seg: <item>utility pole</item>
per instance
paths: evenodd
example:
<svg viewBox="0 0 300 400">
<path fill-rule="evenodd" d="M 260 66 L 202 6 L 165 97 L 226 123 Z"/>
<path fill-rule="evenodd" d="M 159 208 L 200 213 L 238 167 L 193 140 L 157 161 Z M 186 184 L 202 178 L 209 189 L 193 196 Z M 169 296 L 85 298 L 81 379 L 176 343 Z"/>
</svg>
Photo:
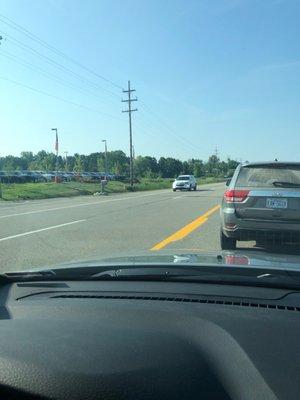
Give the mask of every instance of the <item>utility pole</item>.
<svg viewBox="0 0 300 400">
<path fill-rule="evenodd" d="M 107 180 L 108 170 L 108 166 L 107 151 L 107 140 L 103 140 L 101 141 L 105 143 L 105 172 L 106 178 Z"/>
<path fill-rule="evenodd" d="M 131 93 L 135 91 L 135 89 L 131 89 L 130 82 L 129 80 L 128 82 L 128 88 L 127 90 L 123 90 L 123 93 L 127 93 L 128 95 L 128 99 L 122 100 L 122 102 L 127 102 L 128 104 L 128 109 L 126 110 L 121 111 L 123 112 L 127 112 L 129 116 L 129 124 L 130 144 L 130 181 L 131 189 L 133 186 L 133 155 L 132 136 L 132 124 L 131 113 L 137 111 L 137 109 L 132 109 L 131 104 L 133 101 L 137 101 L 137 97 L 133 98 L 131 97 Z"/>
<path fill-rule="evenodd" d="M 55 183 L 58 183 L 58 135 L 57 128 L 53 128 L 50 130 L 55 131 L 56 135 L 55 145 L 56 155 L 56 168 Z"/>
<path fill-rule="evenodd" d="M 66 151 L 64 152 L 65 156 L 65 170 L 68 171 L 68 158 L 67 160 L 68 155 L 68 151 Z"/>
</svg>

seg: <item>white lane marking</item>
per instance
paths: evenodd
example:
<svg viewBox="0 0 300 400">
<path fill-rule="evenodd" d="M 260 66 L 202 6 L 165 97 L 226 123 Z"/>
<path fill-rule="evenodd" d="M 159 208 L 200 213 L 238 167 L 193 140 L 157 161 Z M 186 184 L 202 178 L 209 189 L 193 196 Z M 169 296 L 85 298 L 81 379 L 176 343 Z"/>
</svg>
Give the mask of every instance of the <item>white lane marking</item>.
<svg viewBox="0 0 300 400">
<path fill-rule="evenodd" d="M 178 197 L 174 197 L 173 200 L 180 199 L 185 197 L 187 196 L 176 196 Z"/>
<path fill-rule="evenodd" d="M 82 203 L 73 205 L 57 207 L 54 208 L 42 209 L 31 211 L 19 213 L 11 214 L 0 216 L 0 220 L 1 219 L 18 216 L 26 215 L 44 212 L 55 211 L 65 209 L 80 207 L 86 206 L 90 206 L 94 205 L 103 204 L 111 202 L 133 199 L 151 196 L 160 194 L 158 193 L 152 193 L 150 194 L 143 195 L 137 196 L 131 196 L 119 198 L 115 199 L 105 200 L 94 202 Z M 166 194 L 164 193 L 159 193 L 162 194 Z"/>
<path fill-rule="evenodd" d="M 79 220 L 62 224 L 48 227 L 36 230 L 26 232 L 10 236 L 2 238 L 0 238 L 0 242 L 16 238 L 33 234 L 40 232 L 54 229 L 70 225 L 86 221 L 86 219 L 81 219 L 83 220 Z"/>
</svg>

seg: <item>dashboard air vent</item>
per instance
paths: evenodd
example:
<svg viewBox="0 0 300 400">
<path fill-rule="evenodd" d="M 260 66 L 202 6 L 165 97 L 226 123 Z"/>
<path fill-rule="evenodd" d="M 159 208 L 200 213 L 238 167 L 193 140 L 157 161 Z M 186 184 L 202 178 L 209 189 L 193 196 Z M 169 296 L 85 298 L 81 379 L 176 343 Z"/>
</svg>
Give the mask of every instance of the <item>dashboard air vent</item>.
<svg viewBox="0 0 300 400">
<path fill-rule="evenodd" d="M 282 310 L 289 311 L 300 311 L 300 307 L 284 305 L 273 303 L 268 303 L 241 301 L 228 300 L 208 298 L 196 298 L 178 297 L 139 295 L 101 295 L 95 294 L 91 295 L 87 294 L 63 294 L 51 296 L 51 298 L 60 299 L 58 298 L 79 299 L 109 299 L 132 300 L 146 300 L 157 301 L 182 302 L 197 303 L 208 304 L 223 305 L 253 308 L 268 309 Z"/>
</svg>

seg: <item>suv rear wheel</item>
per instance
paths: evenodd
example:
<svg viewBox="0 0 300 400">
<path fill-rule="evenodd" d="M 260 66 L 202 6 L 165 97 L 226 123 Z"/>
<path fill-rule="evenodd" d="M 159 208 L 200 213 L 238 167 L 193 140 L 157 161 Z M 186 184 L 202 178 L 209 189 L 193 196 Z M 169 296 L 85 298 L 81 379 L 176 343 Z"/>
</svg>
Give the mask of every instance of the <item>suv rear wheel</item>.
<svg viewBox="0 0 300 400">
<path fill-rule="evenodd" d="M 230 238 L 228 238 L 223 232 L 221 228 L 220 233 L 220 241 L 221 249 L 224 250 L 235 250 L 236 248 L 236 239 Z"/>
</svg>

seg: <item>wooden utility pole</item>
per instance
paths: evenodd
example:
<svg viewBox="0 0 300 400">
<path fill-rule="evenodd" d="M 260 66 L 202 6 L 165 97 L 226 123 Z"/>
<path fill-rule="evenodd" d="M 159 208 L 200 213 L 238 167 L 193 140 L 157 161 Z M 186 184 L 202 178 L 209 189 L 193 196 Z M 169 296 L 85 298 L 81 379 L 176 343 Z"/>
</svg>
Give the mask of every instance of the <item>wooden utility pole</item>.
<svg viewBox="0 0 300 400">
<path fill-rule="evenodd" d="M 122 102 L 127 102 L 128 104 L 128 109 L 126 110 L 121 111 L 123 112 L 127 112 L 129 116 L 129 125 L 130 145 L 130 184 L 132 188 L 133 186 L 133 154 L 132 135 L 132 122 L 131 113 L 137 111 L 137 109 L 132 109 L 131 104 L 133 101 L 137 101 L 137 97 L 133 98 L 131 97 L 131 93 L 135 91 L 135 89 L 131 89 L 130 82 L 129 80 L 128 82 L 128 88 L 127 90 L 123 90 L 123 93 L 127 93 L 128 95 L 128 99 L 122 100 Z"/>
</svg>

